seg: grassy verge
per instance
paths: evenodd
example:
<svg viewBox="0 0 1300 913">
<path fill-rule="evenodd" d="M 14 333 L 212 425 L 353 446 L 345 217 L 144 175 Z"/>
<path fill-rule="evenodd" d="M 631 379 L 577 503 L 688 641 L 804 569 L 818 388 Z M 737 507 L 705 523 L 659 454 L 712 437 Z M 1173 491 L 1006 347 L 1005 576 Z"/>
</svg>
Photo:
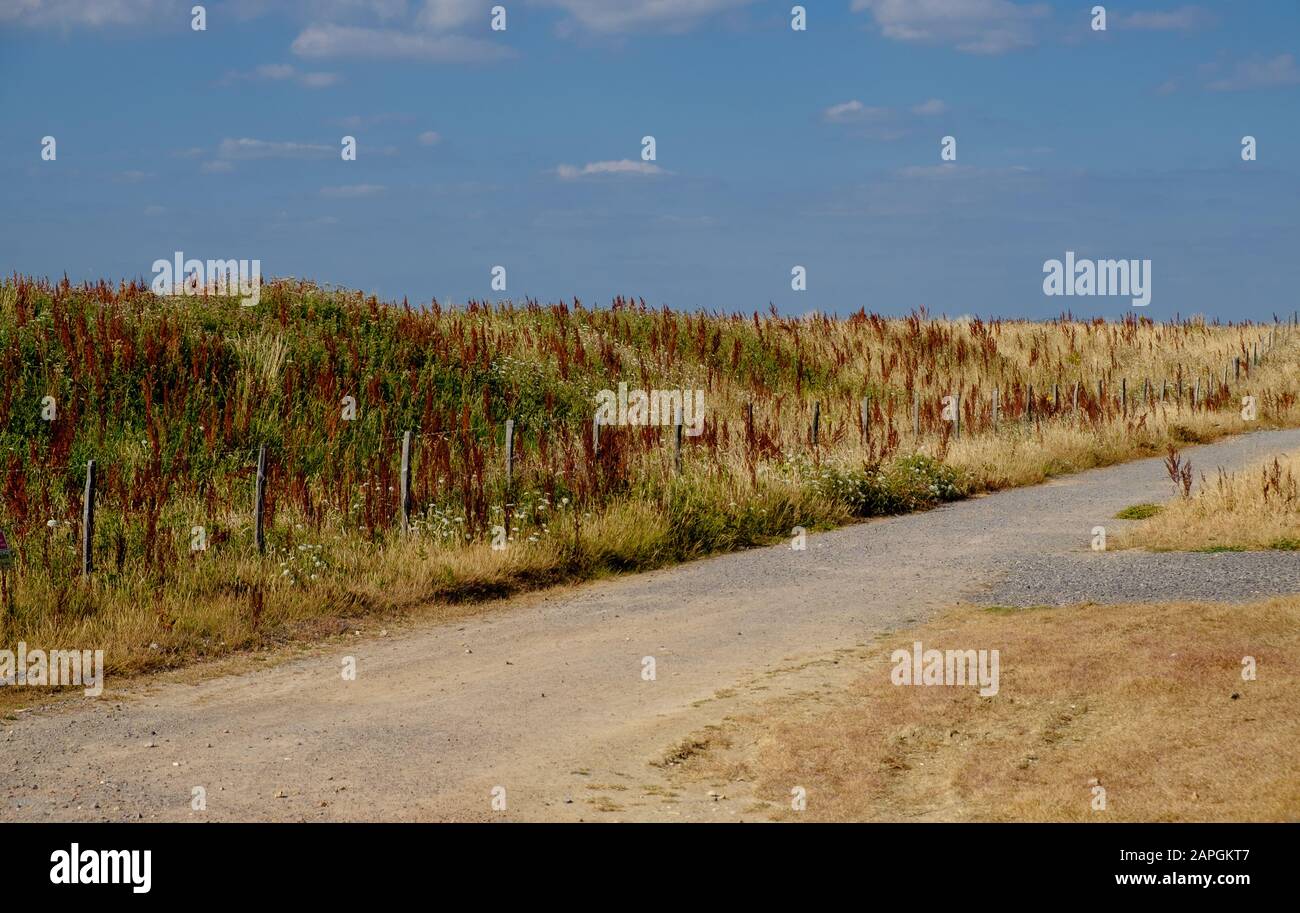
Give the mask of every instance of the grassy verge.
<svg viewBox="0 0 1300 913">
<path fill-rule="evenodd" d="M 1155 551 L 1193 551 L 1300 550 L 1300 494 L 1296 475 L 1300 470 L 1300 456 L 1278 455 L 1242 472 L 1228 473 L 1220 470 L 1212 480 L 1202 476 L 1199 490 L 1189 496 L 1178 497 L 1151 514 L 1135 527 L 1119 532 L 1113 541 L 1118 548 L 1143 548 Z"/>
<path fill-rule="evenodd" d="M 712 554 L 774 542 L 797 528 L 822 530 L 867 517 L 924 509 L 966 495 L 956 471 L 927 457 L 915 455 L 872 470 L 804 467 L 766 474 L 756 485 L 702 473 L 680 477 L 660 489 L 635 491 L 597 511 L 583 511 L 564 501 L 552 504 L 543 493 L 526 493 L 518 499 L 501 542 L 461 539 L 456 518 L 418 525 L 414 535 L 369 541 L 328 529 L 314 530 L 289 514 L 271 532 L 265 559 L 251 550 L 216 561 L 206 554 L 195 554 L 164 592 L 145 576 L 107 566 L 87 583 L 65 572 L 61 586 L 44 577 L 28 575 L 20 598 L 0 618 L 0 641 L 36 645 L 104 644 L 108 672 L 122 675 L 172 667 L 197 659 L 323 637 L 347 629 L 355 618 L 421 613 L 435 616 L 447 605 L 488 601 L 547 586 L 651 569 Z M 55 529 L 48 550 L 69 566 L 75 564 L 75 542 Z"/>
<path fill-rule="evenodd" d="M 105 650 L 109 672 L 120 675 L 322 636 L 362 616 L 440 617 L 444 609 L 546 586 L 654 568 L 874 516 L 923 509 L 965 495 L 1022 485 L 1257 428 L 1288 427 L 1300 423 L 1300 334 L 1289 327 L 1172 322 L 934 320 L 924 313 L 892 319 L 862 312 L 842 318 L 675 312 L 620 298 L 607 308 L 533 302 L 411 307 L 290 280 L 268 283 L 256 308 L 218 297 L 160 298 L 138 285 L 72 287 L 17 278 L 0 280 L 0 363 L 8 383 L 0 400 L 0 525 L 17 552 L 0 618 L 0 644 Z M 82 494 L 89 460 L 97 467 L 94 577 L 80 574 Z M 262 447 L 267 455 L 266 556 L 253 546 L 253 476 Z M 653 403 L 642 421 L 601 415 L 602 395 L 628 389 Z M 675 391 L 682 405 L 702 401 L 679 448 L 665 423 Z M 411 531 L 402 534 L 401 453 L 408 440 Z M 1257 398 L 1256 421 L 1241 419 L 1243 395 Z"/>
<path fill-rule="evenodd" d="M 1293 821 L 1300 816 L 1300 761 L 1293 749 L 1300 735 L 1294 697 L 1300 687 L 1300 597 L 1245 605 L 1183 604 L 992 610 L 965 608 L 924 627 L 891 635 L 861 657 L 861 677 L 845 691 L 771 704 L 755 714 L 731 720 L 713 740 L 733 751 L 704 754 L 683 765 L 681 777 L 705 779 L 732 793 L 739 783 L 753 784 L 762 812 L 781 820 L 1134 821 Z M 999 649 L 1001 686 L 994 697 L 979 697 L 976 687 L 902 687 L 891 684 L 891 652 L 917 641 L 938 649 Z M 807 809 L 792 811 L 790 796 L 796 786 L 806 790 Z M 1243 681 L 1243 657 L 1256 661 L 1256 680 Z M 1105 809 L 1097 808 L 1098 788 L 1104 789 Z"/>
</svg>

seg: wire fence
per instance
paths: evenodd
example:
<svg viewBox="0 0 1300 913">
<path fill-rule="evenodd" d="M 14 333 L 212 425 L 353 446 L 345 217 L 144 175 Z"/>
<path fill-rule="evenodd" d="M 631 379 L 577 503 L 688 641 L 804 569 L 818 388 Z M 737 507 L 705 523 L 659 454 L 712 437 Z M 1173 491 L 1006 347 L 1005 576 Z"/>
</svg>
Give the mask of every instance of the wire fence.
<svg viewBox="0 0 1300 913">
<path fill-rule="evenodd" d="M 256 552 L 266 553 L 266 527 L 276 507 L 287 500 L 308 516 L 318 516 L 325 505 L 358 515 L 361 529 L 409 531 L 421 506 L 451 497 L 463 506 L 471 529 L 482 533 L 493 505 L 509 507 L 520 486 L 561 485 L 569 492 L 590 494 L 626 481 L 634 457 L 648 457 L 658 447 L 666 474 L 682 474 L 684 458 L 697 449 L 718 460 L 721 451 L 738 452 L 748 465 L 798 450 L 817 463 L 824 452 L 858 448 L 866 459 L 880 460 L 902 447 L 934 441 L 942 448 L 963 437 L 1008 435 L 1057 423 L 1087 428 L 1114 421 L 1139 424 L 1155 414 L 1239 411 L 1243 419 L 1280 418 L 1295 405 L 1293 395 L 1253 389 L 1253 368 L 1259 368 L 1277 341 L 1276 329 L 1218 370 L 1203 369 L 1190 376 L 1117 382 L 1081 378 L 1038 388 L 1020 383 L 985 390 L 976 382 L 955 384 L 949 395 L 892 389 L 853 400 L 797 402 L 802 430 L 794 440 L 780 405 L 746 402 L 739 415 L 708 414 L 697 434 L 685 430 L 680 407 L 667 423 L 610 425 L 595 417 L 588 431 L 544 421 L 536 429 L 509 418 L 485 439 L 464 428 L 368 433 L 360 471 L 323 465 L 314 475 L 303 470 L 304 457 L 339 457 L 339 442 L 262 442 L 164 457 L 156 443 L 149 458 L 125 467 L 96 457 L 75 465 L 11 465 L 3 478 L 7 520 L 17 526 L 19 543 L 32 535 L 31 516 L 57 509 L 51 491 L 62 487 L 65 517 L 45 520 L 46 526 L 67 523 L 79 537 L 82 574 L 95 572 L 96 512 L 105 509 L 136 515 L 151 531 L 162 521 L 164 509 L 187 496 L 195 505 L 193 514 L 245 515 Z M 224 463 L 197 478 L 182 469 L 201 458 L 206 464 Z M 205 535 L 207 525 L 197 522 L 186 531 Z"/>
</svg>

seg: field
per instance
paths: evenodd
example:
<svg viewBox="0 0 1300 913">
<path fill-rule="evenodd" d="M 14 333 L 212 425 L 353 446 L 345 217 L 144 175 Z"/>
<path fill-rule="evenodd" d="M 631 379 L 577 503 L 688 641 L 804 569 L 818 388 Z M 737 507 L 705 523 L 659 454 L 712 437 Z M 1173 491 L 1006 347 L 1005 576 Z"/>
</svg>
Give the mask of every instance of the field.
<svg viewBox="0 0 1300 913">
<path fill-rule="evenodd" d="M 1300 648 L 1300 599 L 1286 597 L 1245 605 L 1179 603 L 1048 608 L 962 608 L 929 625 L 893 634 L 849 659 L 860 674 L 851 685 L 813 698 L 791 701 L 728 720 L 706 742 L 708 750 L 681 770 L 682 782 L 701 781 L 724 793 L 752 783 L 755 812 L 782 820 L 857 821 L 1294 821 L 1300 812 L 1300 765 L 1290 747 L 1300 735 L 1293 699 Z M 995 700 L 980 697 L 975 689 L 893 687 L 889 651 L 909 647 L 914 640 L 948 644 L 998 644 L 1002 654 L 1002 689 Z M 806 810 L 791 810 L 790 784 L 800 784 L 807 793 Z M 1245 656 L 1267 671 L 1248 681 L 1242 675 Z"/>
<path fill-rule="evenodd" d="M 1154 551 L 1188 550 L 1195 551 L 1300 550 L 1300 492 L 1297 485 L 1300 458 L 1293 454 L 1281 454 L 1243 472 L 1229 472 L 1219 469 L 1211 477 L 1201 473 L 1198 485 L 1187 493 L 1149 511 L 1144 511 L 1145 519 L 1139 526 L 1123 531 L 1116 539 L 1117 547 L 1144 548 Z"/>
<path fill-rule="evenodd" d="M 15 277 L 0 284 L 0 490 L 0 524 L 16 551 L 15 567 L 5 575 L 3 642 L 101 646 L 110 672 L 136 671 L 333 632 L 350 619 L 494 597 L 550 584 L 654 567 L 883 514 L 897 513 L 1254 428 L 1296 425 L 1300 339 L 1287 321 L 1266 325 L 1077 321 L 1066 317 L 1047 323 L 883 317 L 862 312 L 843 318 L 672 312 L 622 298 L 602 308 L 568 304 L 399 305 L 294 281 L 270 283 L 253 309 L 221 297 L 159 298 L 138 285 L 72 287 Z M 658 424 L 593 428 L 598 393 L 621 385 L 643 390 L 704 391 L 698 436 Z M 93 574 L 82 574 L 83 493 L 90 459 L 96 466 Z M 254 495 L 260 447 L 266 447 L 265 554 L 255 544 Z M 402 529 L 402 444 L 411 431 L 410 524 Z M 507 480 L 505 422 L 513 421 L 513 458 Z M 1243 396 L 1255 397 L 1255 417 L 1243 417 Z"/>
</svg>

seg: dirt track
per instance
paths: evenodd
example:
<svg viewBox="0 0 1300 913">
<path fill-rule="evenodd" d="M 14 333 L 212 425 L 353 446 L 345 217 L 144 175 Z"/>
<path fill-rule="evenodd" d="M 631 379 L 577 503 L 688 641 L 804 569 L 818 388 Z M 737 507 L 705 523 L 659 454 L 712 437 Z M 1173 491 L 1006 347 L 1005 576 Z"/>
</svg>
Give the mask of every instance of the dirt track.
<svg viewBox="0 0 1300 913">
<path fill-rule="evenodd" d="M 804 553 L 778 545 L 652 573 L 513 601 L 459 623 L 417 628 L 384 638 L 367 638 L 265 669 L 186 683 L 138 683 L 91 698 L 22 714 L 0 731 L 0 820 L 462 820 L 613 819 L 682 820 L 744 817 L 741 804 L 677 785 L 655 762 L 679 740 L 764 697 L 820 686 L 853 672 L 839 657 L 950 604 L 1016 591 L 1016 579 L 1046 566 L 1132 561 L 1133 556 L 1088 552 L 1089 531 L 1132 503 L 1166 499 L 1172 488 L 1158 458 L 1085 473 L 1050 483 L 810 537 Z M 1186 451 L 1197 471 L 1239 467 L 1271 453 L 1300 448 L 1300 431 L 1260 433 Z M 1172 566 L 1179 580 L 1224 580 L 1224 562 L 1258 557 L 1218 555 Z M 1264 590 L 1299 589 L 1293 574 L 1268 576 Z M 348 683 L 340 674 L 344 655 L 356 657 L 357 679 Z M 191 810 L 192 788 L 206 789 L 207 811 Z M 504 786 L 507 811 L 492 810 L 492 789 Z M 654 657 L 656 678 L 643 680 L 643 657 Z"/>
</svg>

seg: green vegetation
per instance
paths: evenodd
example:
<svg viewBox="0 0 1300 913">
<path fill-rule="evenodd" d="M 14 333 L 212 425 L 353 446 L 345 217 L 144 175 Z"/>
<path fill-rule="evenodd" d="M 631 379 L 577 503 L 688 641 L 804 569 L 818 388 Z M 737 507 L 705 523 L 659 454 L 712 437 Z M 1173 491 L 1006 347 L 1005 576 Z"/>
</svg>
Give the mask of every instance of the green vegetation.
<svg viewBox="0 0 1300 913">
<path fill-rule="evenodd" d="M 1145 503 L 1128 506 L 1115 515 L 1115 519 L 1128 520 L 1143 520 L 1151 517 L 1158 513 L 1161 509 L 1160 505 Z"/>
<path fill-rule="evenodd" d="M 390 305 L 356 293 L 285 281 L 266 284 L 254 308 L 225 297 L 158 298 L 141 285 L 52 285 L 16 277 L 0 283 L 0 523 L 16 553 L 0 613 L 0 641 L 103 647 L 110 671 L 138 670 L 343 630 L 362 614 L 447 613 L 451 606 L 557 583 L 651 568 L 875 516 L 919 510 L 979 492 L 1153 452 L 1166 445 L 1169 426 L 1209 438 L 1240 429 L 1233 390 L 1204 391 L 1198 412 L 1182 401 L 1120 400 L 1115 365 L 1137 376 L 1188 376 L 1255 339 L 1255 328 L 1147 321 L 1026 323 L 884 318 L 860 312 L 843 319 L 673 312 L 623 298 L 600 310 L 572 304 Z M 671 426 L 633 425 L 592 428 L 596 393 L 621 385 L 646 390 L 703 390 L 706 410 L 699 435 L 685 435 L 678 458 Z M 1288 423 L 1297 400 L 1295 375 L 1281 362 L 1259 373 L 1262 422 Z M 97 462 L 95 574 L 80 575 L 82 495 L 88 459 Z M 254 547 L 254 492 L 258 447 L 267 447 L 266 553 Z M 412 432 L 411 528 L 401 531 L 400 446 Z M 961 393 L 961 434 L 942 414 L 944 396 Z M 513 474 L 506 480 L 505 421 L 515 421 Z M 1103 394 L 1089 371 L 1107 378 Z"/>
</svg>

